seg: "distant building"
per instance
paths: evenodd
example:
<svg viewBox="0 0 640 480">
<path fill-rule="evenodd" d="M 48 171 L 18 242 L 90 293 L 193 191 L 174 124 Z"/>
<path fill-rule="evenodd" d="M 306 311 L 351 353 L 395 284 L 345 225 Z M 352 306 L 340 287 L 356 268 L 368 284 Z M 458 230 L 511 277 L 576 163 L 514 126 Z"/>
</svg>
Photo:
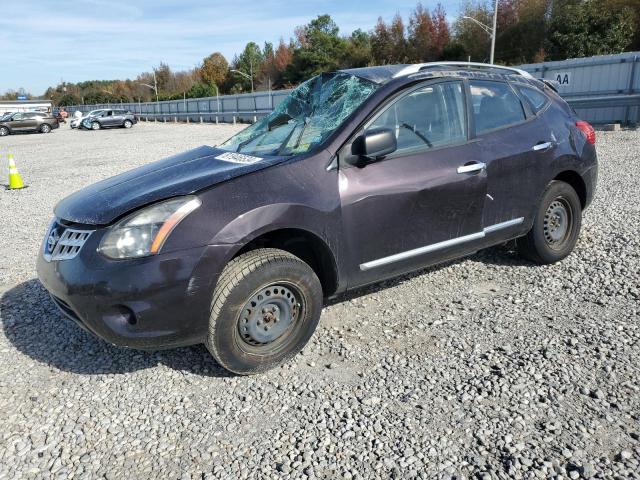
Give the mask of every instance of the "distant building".
<svg viewBox="0 0 640 480">
<path fill-rule="evenodd" d="M 52 107 L 52 102 L 48 100 L 0 100 L 0 115 L 1 115 L 7 112 L 40 111 L 51 111 Z"/>
</svg>

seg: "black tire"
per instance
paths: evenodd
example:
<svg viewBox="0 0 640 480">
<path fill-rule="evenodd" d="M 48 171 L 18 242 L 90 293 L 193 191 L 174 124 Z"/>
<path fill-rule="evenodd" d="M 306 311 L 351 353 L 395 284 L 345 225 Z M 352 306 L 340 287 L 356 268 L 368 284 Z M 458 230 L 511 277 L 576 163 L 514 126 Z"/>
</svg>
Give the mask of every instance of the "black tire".
<svg viewBox="0 0 640 480">
<path fill-rule="evenodd" d="M 6 136 L 10 134 L 10 130 L 7 127 L 3 126 L 1 127 L 0 128 L 0 136 Z"/>
<path fill-rule="evenodd" d="M 129 120 L 125 120 L 123 123 L 123 127 L 126 129 L 128 129 L 132 127 L 133 123 Z"/>
<path fill-rule="evenodd" d="M 42 133 L 50 133 L 52 129 L 51 130 L 51 126 L 45 123 L 41 125 L 39 131 Z"/>
<path fill-rule="evenodd" d="M 582 210 L 580 199 L 572 186 L 564 182 L 554 180 L 546 188 L 532 227 L 526 236 L 517 239 L 518 250 L 522 256 L 538 264 L 551 264 L 566 258 L 573 250 L 577 242 L 581 228 Z"/>
<path fill-rule="evenodd" d="M 101 128 L 101 124 L 99 122 L 95 121 L 91 123 L 91 129 L 94 130 L 99 130 Z"/>
<path fill-rule="evenodd" d="M 320 281 L 310 266 L 294 255 L 278 249 L 264 248 L 245 253 L 232 260 L 223 270 L 213 295 L 206 346 L 218 363 L 226 369 L 237 374 L 245 375 L 263 372 L 286 362 L 304 347 L 314 332 L 321 314 L 323 297 Z M 259 335 L 274 335 L 275 339 L 265 340 Z"/>
</svg>

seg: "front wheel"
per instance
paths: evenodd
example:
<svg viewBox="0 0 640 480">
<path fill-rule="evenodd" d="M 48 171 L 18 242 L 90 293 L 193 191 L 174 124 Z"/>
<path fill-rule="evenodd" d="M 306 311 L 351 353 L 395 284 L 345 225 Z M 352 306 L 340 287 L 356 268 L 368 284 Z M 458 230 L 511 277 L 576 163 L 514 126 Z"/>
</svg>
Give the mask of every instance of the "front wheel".
<svg viewBox="0 0 640 480">
<path fill-rule="evenodd" d="M 125 120 L 123 124 L 123 127 L 127 129 L 131 128 L 132 126 L 132 122 L 129 120 Z"/>
<path fill-rule="evenodd" d="M 40 128 L 40 132 L 43 133 L 47 133 L 51 132 L 51 127 L 47 124 L 42 124 Z"/>
<path fill-rule="evenodd" d="M 301 350 L 312 335 L 319 321 L 323 298 L 321 285 L 317 276 L 310 266 L 294 255 L 278 249 L 264 248 L 245 253 L 232 260 L 223 270 L 213 295 L 206 346 L 221 366 L 234 373 L 245 375 L 263 372 L 287 361 Z"/>
<path fill-rule="evenodd" d="M 0 137 L 9 135 L 10 132 L 8 128 L 3 126 L 1 127 L 0 128 Z"/>
<path fill-rule="evenodd" d="M 94 130 L 99 130 L 101 127 L 100 123 L 96 121 L 95 121 L 91 123 L 91 129 Z"/>
<path fill-rule="evenodd" d="M 563 181 L 552 181 L 546 189 L 534 221 L 532 228 L 527 235 L 517 240 L 518 251 L 526 258 L 540 264 L 549 264 L 557 262 L 568 256 L 573 250 L 577 242 L 581 227 L 582 209 L 580 200 L 574 188 Z"/>
</svg>

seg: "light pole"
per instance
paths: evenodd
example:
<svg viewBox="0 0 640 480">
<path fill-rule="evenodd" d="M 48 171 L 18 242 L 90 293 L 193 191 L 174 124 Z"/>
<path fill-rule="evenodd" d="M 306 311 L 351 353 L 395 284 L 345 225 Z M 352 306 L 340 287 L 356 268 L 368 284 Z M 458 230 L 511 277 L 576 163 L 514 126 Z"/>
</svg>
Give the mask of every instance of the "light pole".
<svg viewBox="0 0 640 480">
<path fill-rule="evenodd" d="M 152 85 L 140 82 L 140 84 L 147 87 L 151 89 L 155 92 L 156 100 L 156 105 L 158 104 L 159 100 L 157 84 L 157 80 L 156 76 L 155 67 L 153 70 L 154 85 Z M 157 109 L 158 108 L 154 106 L 154 113 Z M 155 116 L 156 120 L 157 122 L 157 116 L 156 118 Z"/>
<path fill-rule="evenodd" d="M 154 85 L 152 85 L 144 83 L 140 83 L 140 84 L 149 88 L 155 92 L 156 100 L 156 102 L 159 102 L 158 92 L 156 75 L 155 70 L 154 68 L 153 75 L 154 81 Z"/>
<path fill-rule="evenodd" d="M 497 27 L 498 4 L 499 0 L 495 0 L 495 3 L 493 19 L 493 27 L 488 26 L 474 18 L 469 16 L 464 16 L 461 18 L 465 19 L 470 20 L 480 26 L 485 32 L 491 36 L 491 45 L 490 60 L 490 64 L 494 64 L 495 52 L 495 47 Z"/>
<path fill-rule="evenodd" d="M 231 69 L 230 71 L 236 73 L 237 73 L 250 80 L 251 84 L 251 90 L 252 94 L 254 92 L 254 88 L 253 73 L 252 63 L 250 63 L 250 69 L 251 75 L 249 75 L 239 70 L 235 69 Z"/>
<path fill-rule="evenodd" d="M 217 108 L 217 112 L 221 111 L 220 110 L 219 93 L 219 89 L 216 83 L 214 81 L 213 84 L 215 86 L 216 90 L 216 94 Z"/>
</svg>

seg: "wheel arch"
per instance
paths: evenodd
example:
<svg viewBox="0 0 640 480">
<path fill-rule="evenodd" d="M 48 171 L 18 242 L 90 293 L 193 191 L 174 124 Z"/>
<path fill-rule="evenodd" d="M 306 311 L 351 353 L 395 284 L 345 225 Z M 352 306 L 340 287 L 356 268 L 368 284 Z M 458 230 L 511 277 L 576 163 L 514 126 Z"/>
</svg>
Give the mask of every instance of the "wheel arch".
<svg viewBox="0 0 640 480">
<path fill-rule="evenodd" d="M 328 244 L 320 237 L 311 231 L 300 228 L 278 228 L 264 232 L 253 238 L 236 251 L 232 259 L 244 253 L 260 248 L 276 248 L 293 254 L 308 264 L 314 271 L 318 277 L 322 286 L 324 296 L 329 297 L 338 290 L 338 270 L 334 255 Z"/>
<path fill-rule="evenodd" d="M 584 209 L 587 203 L 587 187 L 584 180 L 580 174 L 574 170 L 564 170 L 556 175 L 553 180 L 562 181 L 570 185 L 577 193 L 581 203 L 581 207 Z"/>
</svg>

